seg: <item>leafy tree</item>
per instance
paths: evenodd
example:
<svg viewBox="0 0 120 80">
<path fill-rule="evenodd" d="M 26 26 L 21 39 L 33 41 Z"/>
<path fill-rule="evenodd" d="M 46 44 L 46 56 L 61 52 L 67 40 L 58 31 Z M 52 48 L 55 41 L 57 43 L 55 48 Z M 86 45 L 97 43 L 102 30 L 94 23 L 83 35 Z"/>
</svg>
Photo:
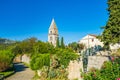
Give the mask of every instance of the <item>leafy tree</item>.
<svg viewBox="0 0 120 80">
<path fill-rule="evenodd" d="M 28 54 L 33 53 L 34 49 L 33 48 L 36 43 L 37 43 L 37 39 L 33 37 L 33 38 L 26 39 L 21 42 L 18 42 L 14 48 L 12 50 L 13 53 L 16 54 L 24 54 L 28 53 L 30 53 Z"/>
<path fill-rule="evenodd" d="M 73 43 L 69 43 L 68 46 L 69 47 L 73 49 L 75 51 L 77 51 L 77 43 L 75 42 L 71 42 Z"/>
<path fill-rule="evenodd" d="M 57 38 L 56 47 L 59 48 L 60 47 L 59 38 L 60 37 Z"/>
<path fill-rule="evenodd" d="M 64 39 L 62 36 L 61 41 L 61 48 L 65 49 L 63 48 L 65 48 Z"/>
<path fill-rule="evenodd" d="M 107 23 L 105 27 L 103 27 L 104 30 L 101 36 L 101 40 L 103 41 L 105 46 L 107 47 L 105 48 L 110 48 L 108 46 L 111 44 L 119 43 L 120 41 L 120 0 L 108 0 L 108 4 L 109 18 Z"/>
<path fill-rule="evenodd" d="M 85 45 L 83 44 L 79 44 L 75 42 L 71 42 L 73 43 L 69 43 L 68 46 L 68 47 L 72 48 L 75 52 L 79 52 L 84 49 Z"/>
<path fill-rule="evenodd" d="M 46 43 L 41 41 L 37 41 L 39 42 L 35 43 L 34 47 L 33 45 L 34 51 L 33 53 L 41 53 L 42 54 L 47 53 L 51 53 L 51 55 L 54 48 L 53 45 L 49 44 L 51 43 Z"/>
</svg>

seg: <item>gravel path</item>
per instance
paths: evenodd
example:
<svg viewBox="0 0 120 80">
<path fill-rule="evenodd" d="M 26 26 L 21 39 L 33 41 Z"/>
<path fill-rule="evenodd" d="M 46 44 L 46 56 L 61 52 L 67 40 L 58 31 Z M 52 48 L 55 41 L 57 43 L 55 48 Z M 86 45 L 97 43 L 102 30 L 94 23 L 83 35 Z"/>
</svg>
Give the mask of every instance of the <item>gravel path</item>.
<svg viewBox="0 0 120 80">
<path fill-rule="evenodd" d="M 25 67 L 22 63 L 16 63 L 18 64 L 14 64 L 15 69 L 16 73 L 9 77 L 4 80 L 31 80 L 32 79 L 34 75 L 34 71 L 33 71 L 29 68 Z"/>
</svg>

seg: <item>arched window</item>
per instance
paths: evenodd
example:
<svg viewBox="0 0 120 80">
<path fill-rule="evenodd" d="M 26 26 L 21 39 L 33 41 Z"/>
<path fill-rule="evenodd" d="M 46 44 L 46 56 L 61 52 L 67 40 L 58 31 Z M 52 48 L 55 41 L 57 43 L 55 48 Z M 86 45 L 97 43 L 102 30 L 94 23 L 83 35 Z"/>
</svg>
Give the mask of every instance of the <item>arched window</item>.
<svg viewBox="0 0 120 80">
<path fill-rule="evenodd" d="M 52 41 L 52 37 L 50 37 L 50 41 Z"/>
<path fill-rule="evenodd" d="M 94 42 L 94 39 L 92 39 L 92 42 Z"/>
<path fill-rule="evenodd" d="M 50 34 L 52 34 L 52 31 L 50 31 Z"/>
</svg>

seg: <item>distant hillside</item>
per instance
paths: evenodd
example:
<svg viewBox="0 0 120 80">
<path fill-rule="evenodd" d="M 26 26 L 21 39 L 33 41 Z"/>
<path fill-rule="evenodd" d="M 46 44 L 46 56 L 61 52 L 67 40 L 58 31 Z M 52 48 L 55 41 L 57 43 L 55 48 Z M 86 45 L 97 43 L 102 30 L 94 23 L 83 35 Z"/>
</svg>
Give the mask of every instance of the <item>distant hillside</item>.
<svg viewBox="0 0 120 80">
<path fill-rule="evenodd" d="M 0 44 L 10 44 L 15 43 L 15 41 L 3 38 L 0 38 Z"/>
</svg>

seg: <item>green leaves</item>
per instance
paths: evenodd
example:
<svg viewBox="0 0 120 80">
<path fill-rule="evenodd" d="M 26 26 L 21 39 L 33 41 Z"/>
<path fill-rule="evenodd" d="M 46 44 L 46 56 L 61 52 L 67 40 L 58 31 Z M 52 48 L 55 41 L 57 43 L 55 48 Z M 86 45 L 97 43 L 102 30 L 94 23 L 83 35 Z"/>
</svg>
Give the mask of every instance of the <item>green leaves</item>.
<svg viewBox="0 0 120 80">
<path fill-rule="evenodd" d="M 72 60 L 76 60 L 78 57 L 78 55 L 73 52 L 70 51 L 66 49 L 62 50 L 60 50 L 56 52 L 56 54 L 59 59 L 60 64 L 63 65 L 65 66 L 63 67 L 67 67 L 71 59 Z"/>
<path fill-rule="evenodd" d="M 65 48 L 64 39 L 62 36 L 61 41 L 61 48 L 65 49 L 63 48 Z"/>
<path fill-rule="evenodd" d="M 36 55 L 32 56 L 30 63 L 31 69 L 35 70 L 39 70 L 40 69 L 44 66 L 50 66 L 50 55 L 48 54 L 34 54 Z"/>
<path fill-rule="evenodd" d="M 73 49 L 75 52 L 79 52 L 84 49 L 85 45 L 83 44 L 79 44 L 75 42 L 71 42 L 73 43 L 69 43 L 68 46 L 68 47 Z"/>
<path fill-rule="evenodd" d="M 0 71 L 4 71 L 9 68 L 10 68 L 14 57 L 14 53 L 13 55 L 10 50 L 0 50 Z"/>
<path fill-rule="evenodd" d="M 106 45 L 104 46 L 109 46 L 109 44 L 113 43 L 114 44 L 120 42 L 120 0 L 108 0 L 108 4 L 109 18 L 107 23 L 101 36 L 102 36 L 101 39 L 104 43 Z"/>
</svg>

